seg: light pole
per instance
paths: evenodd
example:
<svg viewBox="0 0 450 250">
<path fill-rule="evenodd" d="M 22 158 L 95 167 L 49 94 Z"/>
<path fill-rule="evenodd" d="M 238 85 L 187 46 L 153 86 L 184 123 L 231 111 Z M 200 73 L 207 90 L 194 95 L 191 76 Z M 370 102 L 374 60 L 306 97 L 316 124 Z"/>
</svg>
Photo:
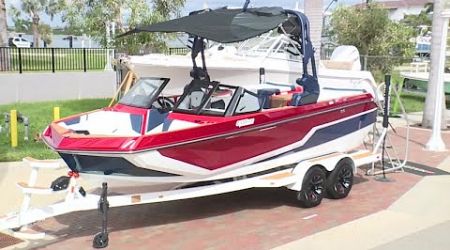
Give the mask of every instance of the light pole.
<svg viewBox="0 0 450 250">
<path fill-rule="evenodd" d="M 322 33 L 323 13 L 323 4 L 324 0 L 309 0 L 304 2 L 304 7 L 305 13 L 308 17 L 310 22 L 310 35 L 312 44 L 315 50 L 315 55 L 316 65 L 319 65 L 321 46 Z"/>
<path fill-rule="evenodd" d="M 113 70 L 111 64 L 111 54 L 110 50 L 111 42 L 111 22 L 108 21 L 105 23 L 106 27 L 106 60 L 105 71 L 111 71 Z"/>
<path fill-rule="evenodd" d="M 437 72 L 435 94 L 435 99 L 436 101 L 434 109 L 434 115 L 433 120 L 432 133 L 430 138 L 426 145 L 426 149 L 433 151 L 446 151 L 446 146 L 441 136 L 442 109 L 442 105 L 444 80 L 444 71 L 446 55 L 446 50 L 448 30 L 450 14 L 450 9 L 444 9 L 440 17 L 443 18 L 442 23 L 442 29 L 440 32 L 440 38 L 439 57 L 438 57 L 436 70 Z"/>
</svg>

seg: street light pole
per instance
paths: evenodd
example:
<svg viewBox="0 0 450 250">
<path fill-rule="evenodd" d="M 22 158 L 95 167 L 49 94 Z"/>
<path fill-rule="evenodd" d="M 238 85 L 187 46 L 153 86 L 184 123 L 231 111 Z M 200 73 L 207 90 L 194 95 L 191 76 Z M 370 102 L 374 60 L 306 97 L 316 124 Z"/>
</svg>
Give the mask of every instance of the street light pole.
<svg viewBox="0 0 450 250">
<path fill-rule="evenodd" d="M 444 71 L 446 55 L 445 51 L 446 51 L 447 40 L 449 20 L 450 16 L 450 10 L 446 10 L 441 13 L 441 18 L 443 18 L 443 22 L 440 39 L 440 44 L 439 57 L 437 61 L 437 72 L 438 72 L 436 80 L 435 97 L 435 102 L 433 122 L 431 138 L 429 140 L 426 145 L 426 150 L 437 151 L 446 151 L 446 146 L 441 135 L 442 109 L 442 105 L 444 81 Z"/>
</svg>

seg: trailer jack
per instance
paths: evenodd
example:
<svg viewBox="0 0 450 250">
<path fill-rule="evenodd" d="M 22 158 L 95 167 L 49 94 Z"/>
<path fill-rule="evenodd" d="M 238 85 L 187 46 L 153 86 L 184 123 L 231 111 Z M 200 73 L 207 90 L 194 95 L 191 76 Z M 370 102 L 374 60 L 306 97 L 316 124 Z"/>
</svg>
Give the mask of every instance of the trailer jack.
<svg viewBox="0 0 450 250">
<path fill-rule="evenodd" d="M 94 236 L 93 245 L 94 248 L 104 248 L 108 246 L 108 240 L 109 242 L 107 224 L 108 215 L 109 203 L 107 199 L 107 183 L 105 182 L 103 183 L 102 184 L 102 192 L 101 196 L 99 200 L 98 208 L 99 210 L 102 214 L 102 231 L 98 233 Z"/>
</svg>

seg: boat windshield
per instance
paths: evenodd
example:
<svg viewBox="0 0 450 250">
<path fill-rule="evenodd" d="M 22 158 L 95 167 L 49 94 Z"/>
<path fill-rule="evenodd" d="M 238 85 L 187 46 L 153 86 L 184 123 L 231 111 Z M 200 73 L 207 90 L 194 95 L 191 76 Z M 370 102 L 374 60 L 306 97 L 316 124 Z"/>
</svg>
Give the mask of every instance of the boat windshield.
<svg viewBox="0 0 450 250">
<path fill-rule="evenodd" d="M 175 111 L 187 113 L 200 114 L 207 114 L 224 116 L 231 104 L 234 95 L 238 88 L 233 86 L 223 85 L 219 84 L 219 82 L 210 82 L 202 80 L 193 80 L 186 88 L 183 94 L 175 106 Z"/>
<path fill-rule="evenodd" d="M 121 104 L 142 108 L 150 108 L 161 92 L 169 81 L 169 79 L 165 78 L 160 78 L 144 77 L 139 79 L 129 91 L 123 96 L 119 102 Z"/>
</svg>

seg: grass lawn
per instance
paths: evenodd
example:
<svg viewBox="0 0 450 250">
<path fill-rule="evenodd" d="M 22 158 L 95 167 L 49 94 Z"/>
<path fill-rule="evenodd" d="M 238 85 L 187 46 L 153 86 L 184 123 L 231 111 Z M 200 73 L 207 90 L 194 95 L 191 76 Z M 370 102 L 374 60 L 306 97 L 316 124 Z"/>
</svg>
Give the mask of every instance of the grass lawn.
<svg viewBox="0 0 450 250">
<path fill-rule="evenodd" d="M 11 161 L 18 161 L 27 156 L 31 156 L 40 159 L 58 158 L 57 154 L 47 148 L 43 142 L 33 140 L 36 134 L 41 133 L 44 129 L 53 119 L 53 107 L 57 106 L 60 107 L 61 113 L 61 117 L 63 117 L 78 113 L 92 110 L 107 106 L 109 103 L 110 99 L 87 99 L 85 100 L 61 101 L 29 103 L 21 103 L 6 105 L 0 105 L 0 124 L 4 129 L 4 113 L 14 109 L 26 116 L 30 118 L 30 136 L 29 141 L 24 141 L 24 128 L 23 124 L 19 124 L 19 144 L 17 148 L 13 149 L 10 146 L 10 140 L 5 129 L 0 134 L 0 162 Z"/>
<path fill-rule="evenodd" d="M 411 93 L 402 93 L 401 95 L 401 99 L 407 113 L 423 111 L 425 103 L 425 98 L 423 95 Z M 401 111 L 400 107 L 398 107 L 399 113 L 401 113 Z M 394 103 L 394 101 L 391 102 Z M 393 106 L 392 104 L 391 107 Z"/>
<path fill-rule="evenodd" d="M 425 103 L 425 98 L 426 94 L 425 92 L 421 93 L 420 92 L 414 93 L 416 92 L 410 92 L 402 90 L 400 94 L 402 102 L 405 107 L 407 113 L 423 111 Z M 404 79 L 400 76 L 400 72 L 398 70 L 394 70 L 392 74 L 391 82 L 394 84 L 397 89 L 400 84 L 403 84 Z M 397 113 L 401 113 L 401 109 L 399 105 L 396 104 L 396 99 L 394 93 L 391 93 L 391 111 L 393 114 Z M 450 109 L 450 99 L 446 103 L 446 107 Z"/>
</svg>

